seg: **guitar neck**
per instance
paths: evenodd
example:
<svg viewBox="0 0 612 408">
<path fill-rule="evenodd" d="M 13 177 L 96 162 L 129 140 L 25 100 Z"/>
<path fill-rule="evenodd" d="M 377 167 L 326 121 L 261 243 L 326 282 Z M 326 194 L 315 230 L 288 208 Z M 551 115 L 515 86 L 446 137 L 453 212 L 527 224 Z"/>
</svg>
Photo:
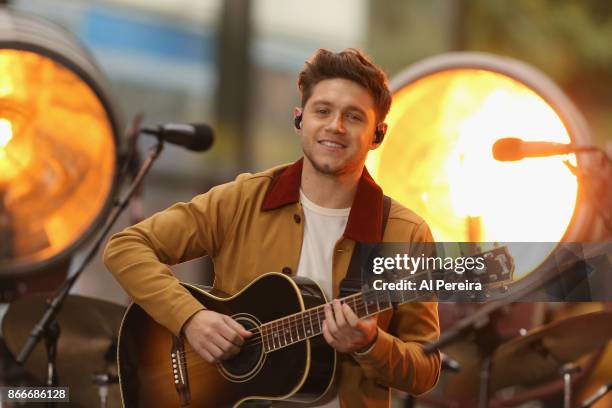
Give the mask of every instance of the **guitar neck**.
<svg viewBox="0 0 612 408">
<path fill-rule="evenodd" d="M 268 352 L 280 349 L 316 336 L 322 334 L 322 326 L 325 319 L 324 304 L 319 306 L 266 323 L 261 326 L 261 332 L 264 350 Z M 426 294 L 431 294 L 431 291 L 422 292 L 418 291 L 411 292 L 399 291 L 400 299 L 392 299 L 391 291 L 368 288 L 360 292 L 338 299 L 343 303 L 347 303 L 359 318 L 365 318 L 392 308 L 394 303 L 399 304 L 415 300 L 422 297 Z M 430 272 L 422 272 L 402 279 L 416 280 L 431 276 Z"/>
<path fill-rule="evenodd" d="M 401 304 L 430 296 L 435 292 L 429 285 L 421 291 L 421 282 L 425 280 L 430 282 L 434 279 L 444 278 L 450 272 L 438 270 L 424 270 L 418 273 L 404 272 L 389 273 L 381 275 L 381 279 L 396 284 L 402 284 L 398 290 L 376 290 L 370 287 L 362 291 L 340 299 L 341 303 L 347 303 L 359 318 L 364 318 L 392 308 L 394 304 Z M 322 324 L 325 319 L 324 304 L 316 307 L 269 322 L 261 326 L 261 334 L 265 352 L 273 351 L 322 334 Z M 514 262 L 508 251 L 507 247 L 503 246 L 473 256 L 483 256 L 484 266 L 477 275 L 470 275 L 470 280 L 477 280 L 485 286 L 498 285 L 511 282 L 514 269 Z M 408 291 L 400 288 L 408 288 L 408 283 L 413 285 Z M 450 276 L 455 273 L 451 271 Z"/>
</svg>

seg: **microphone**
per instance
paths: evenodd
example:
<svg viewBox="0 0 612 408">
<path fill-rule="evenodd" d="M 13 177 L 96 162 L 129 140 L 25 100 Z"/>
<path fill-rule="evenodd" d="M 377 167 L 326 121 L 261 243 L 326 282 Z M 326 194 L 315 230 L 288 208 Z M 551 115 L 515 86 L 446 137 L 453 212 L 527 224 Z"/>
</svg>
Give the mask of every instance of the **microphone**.
<svg viewBox="0 0 612 408">
<path fill-rule="evenodd" d="M 588 146 L 578 146 L 571 144 L 567 144 L 551 142 L 539 141 L 530 142 L 524 141 L 518 138 L 509 137 L 500 139 L 495 142 L 492 148 L 492 152 L 495 159 L 499 161 L 516 161 L 532 157 L 545 157 L 557 155 L 561 155 L 581 151 L 596 150 L 596 148 Z"/>
<path fill-rule="evenodd" d="M 211 127 L 203 123 L 195 124 L 170 123 L 156 126 L 157 127 L 145 127 L 141 129 L 142 133 L 155 136 L 169 143 L 181 146 L 193 151 L 205 151 L 211 147 L 214 139 L 214 132 Z"/>
</svg>

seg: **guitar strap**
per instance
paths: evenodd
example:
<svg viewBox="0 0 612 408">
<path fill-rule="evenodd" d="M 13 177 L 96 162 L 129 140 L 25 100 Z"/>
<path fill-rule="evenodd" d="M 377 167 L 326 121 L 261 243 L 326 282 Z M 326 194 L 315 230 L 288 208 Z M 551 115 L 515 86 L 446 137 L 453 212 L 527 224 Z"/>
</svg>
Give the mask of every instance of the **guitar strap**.
<svg viewBox="0 0 612 408">
<path fill-rule="evenodd" d="M 367 275 L 364 266 L 368 264 L 368 260 L 377 249 L 380 243 L 368 243 L 356 242 L 345 278 L 340 283 L 339 299 L 361 291 L 365 282 L 367 281 Z M 391 198 L 384 194 L 383 202 L 382 231 L 384 235 L 389 215 L 391 204 Z"/>
</svg>

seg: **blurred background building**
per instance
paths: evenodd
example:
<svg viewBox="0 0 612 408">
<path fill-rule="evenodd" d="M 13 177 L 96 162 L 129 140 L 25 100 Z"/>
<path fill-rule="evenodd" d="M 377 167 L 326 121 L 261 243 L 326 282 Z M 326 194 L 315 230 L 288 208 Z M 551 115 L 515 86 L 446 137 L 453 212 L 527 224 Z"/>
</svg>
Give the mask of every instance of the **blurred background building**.
<svg viewBox="0 0 612 408">
<path fill-rule="evenodd" d="M 296 80 L 304 61 L 318 48 L 338 50 L 348 47 L 366 47 L 369 2 L 345 0 L 334 2 L 317 1 L 307 6 L 298 2 L 252 1 L 142 1 L 53 1 L 27 0 L 9 2 L 13 8 L 30 12 L 57 22 L 76 35 L 94 55 L 111 82 L 114 94 L 127 124 L 138 113 L 143 113 L 145 125 L 172 122 L 208 122 L 215 128 L 215 146 L 202 156 L 169 145 L 145 181 L 144 215 L 150 215 L 178 201 L 186 201 L 216 184 L 233 179 L 239 172 L 260 170 L 274 165 L 295 160 L 301 152 L 299 141 L 291 126 L 291 109 L 299 103 Z M 126 296 L 97 258 L 77 285 L 77 292 L 124 303 Z M 206 279 L 207 261 L 199 260 L 174 267 L 181 279 L 198 282 Z M 128 221 L 126 217 L 115 226 L 117 231 L 127 227 Z"/>
<path fill-rule="evenodd" d="M 143 112 L 145 124 L 204 121 L 215 126 L 216 141 L 212 150 L 200 156 L 169 145 L 145 182 L 144 214 L 149 215 L 179 201 L 184 201 L 216 184 L 233 179 L 238 172 L 260 170 L 280 163 L 293 161 L 302 152 L 291 126 L 291 109 L 299 103 L 296 79 L 305 59 L 320 47 L 338 50 L 348 47 L 362 48 L 392 76 L 423 58 L 448 51 L 465 50 L 484 51 L 524 61 L 540 69 L 562 86 L 586 117 L 593 132 L 594 144 L 603 145 L 612 138 L 612 61 L 612 5 L 603 1 L 528 1 L 500 2 L 481 0 L 432 1 L 352 0 L 302 2 L 298 1 L 250 0 L 93 0 L 13 0 L 11 6 L 55 21 L 76 35 L 91 51 L 112 83 L 114 94 L 128 124 L 135 114 Z M 125 301 L 123 293 L 97 260 L 78 284 L 78 291 L 119 301 Z M 183 279 L 200 280 L 207 264 L 197 261 L 176 268 Z M 117 231 L 127 225 L 127 219 L 117 225 Z"/>
</svg>

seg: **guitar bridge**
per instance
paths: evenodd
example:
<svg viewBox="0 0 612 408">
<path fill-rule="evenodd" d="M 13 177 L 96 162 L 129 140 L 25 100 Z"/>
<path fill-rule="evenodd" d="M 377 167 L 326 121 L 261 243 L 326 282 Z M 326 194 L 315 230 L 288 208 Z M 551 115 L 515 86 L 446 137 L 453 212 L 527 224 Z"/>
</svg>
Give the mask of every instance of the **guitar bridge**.
<svg viewBox="0 0 612 408">
<path fill-rule="evenodd" d="M 191 397 L 189 389 L 186 360 L 186 355 L 184 347 L 184 339 L 172 335 L 173 341 L 172 347 L 170 355 L 172 367 L 173 379 L 178 396 L 180 400 L 180 406 L 186 406 L 191 404 Z"/>
</svg>

